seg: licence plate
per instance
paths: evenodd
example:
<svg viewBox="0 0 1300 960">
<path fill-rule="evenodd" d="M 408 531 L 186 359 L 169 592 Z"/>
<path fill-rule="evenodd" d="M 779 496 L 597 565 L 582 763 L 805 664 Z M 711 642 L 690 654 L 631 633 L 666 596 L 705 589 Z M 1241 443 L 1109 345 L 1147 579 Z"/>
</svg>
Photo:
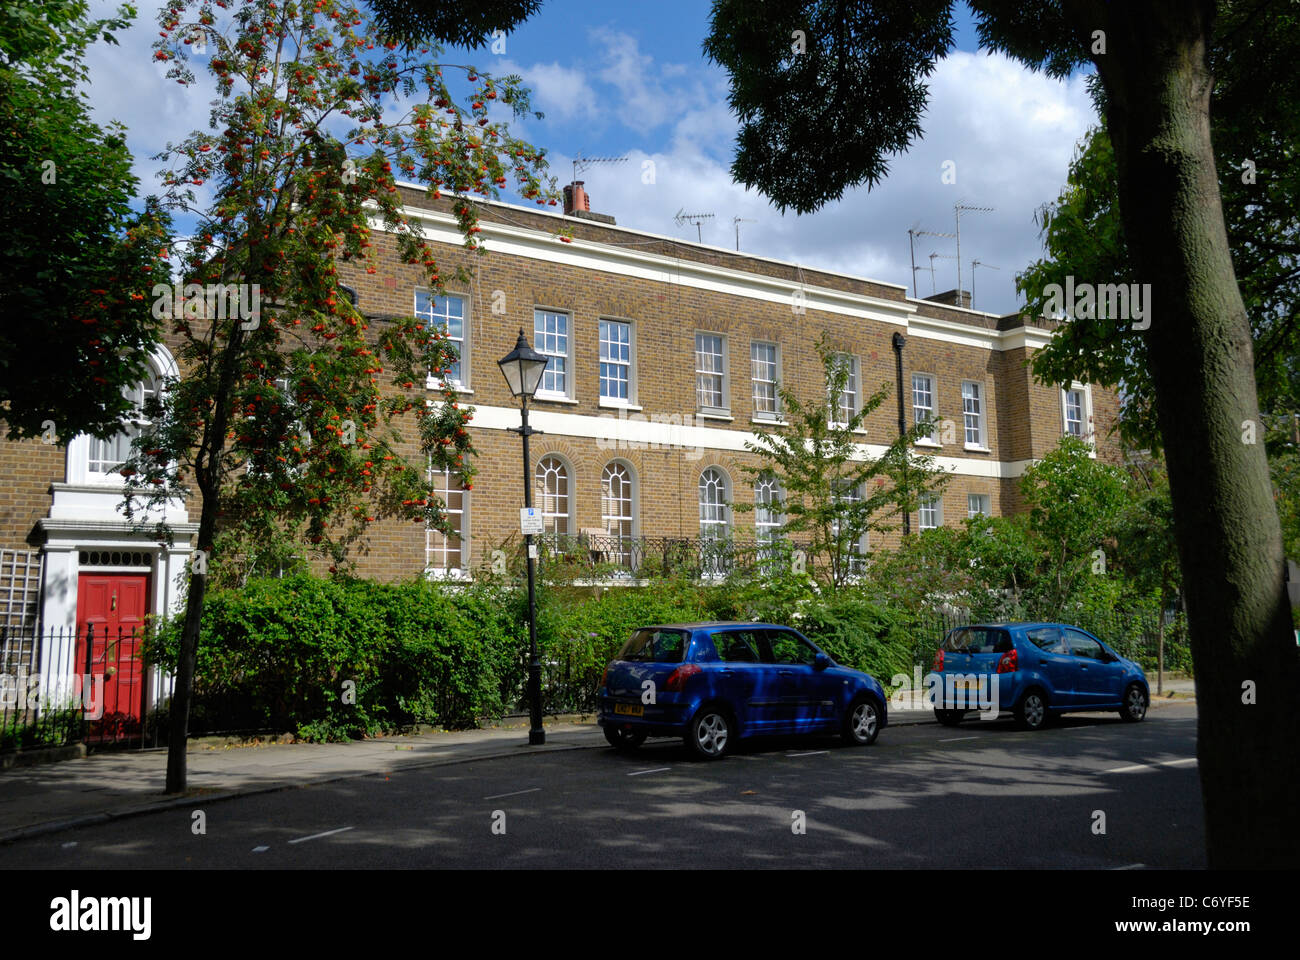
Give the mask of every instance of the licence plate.
<svg viewBox="0 0 1300 960">
<path fill-rule="evenodd" d="M 630 704 L 616 703 L 614 706 L 614 713 L 618 715 L 638 716 L 637 717 L 643 716 L 643 705 L 639 704 Z"/>
</svg>

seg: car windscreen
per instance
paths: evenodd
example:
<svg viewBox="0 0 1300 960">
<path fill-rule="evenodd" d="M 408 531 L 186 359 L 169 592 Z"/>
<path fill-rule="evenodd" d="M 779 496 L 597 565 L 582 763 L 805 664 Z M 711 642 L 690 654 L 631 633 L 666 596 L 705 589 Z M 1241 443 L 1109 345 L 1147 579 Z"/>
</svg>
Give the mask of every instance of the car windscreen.
<svg viewBox="0 0 1300 960">
<path fill-rule="evenodd" d="M 986 627 L 962 627 L 951 630 L 942 643 L 942 649 L 947 652 L 972 654 L 981 653 L 1002 653 L 1010 651 L 1013 647 L 1009 632 L 1005 629 Z"/>
<path fill-rule="evenodd" d="M 643 628 L 635 632 L 623 647 L 618 655 L 617 659 L 628 661 L 671 662 L 675 663 L 683 660 L 687 644 L 688 636 L 685 631 L 670 629 L 657 629 Z"/>
</svg>

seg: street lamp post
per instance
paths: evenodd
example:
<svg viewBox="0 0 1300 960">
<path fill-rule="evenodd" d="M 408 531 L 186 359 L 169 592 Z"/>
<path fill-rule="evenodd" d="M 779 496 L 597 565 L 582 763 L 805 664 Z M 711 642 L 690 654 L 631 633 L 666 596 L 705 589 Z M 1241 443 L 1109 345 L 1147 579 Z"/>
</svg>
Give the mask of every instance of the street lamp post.
<svg viewBox="0 0 1300 960">
<path fill-rule="evenodd" d="M 528 400 L 536 394 L 548 361 L 548 357 L 532 350 L 521 328 L 515 349 L 498 363 L 513 395 L 521 399 L 521 428 L 509 428 L 521 435 L 523 452 L 524 502 L 526 508 L 532 508 L 532 482 L 530 462 L 529 439 L 532 434 L 542 432 L 531 428 L 528 421 Z M 545 741 L 542 718 L 541 695 L 541 671 L 536 638 L 535 571 L 536 548 L 532 533 L 525 533 L 528 594 L 528 621 L 530 645 L 529 692 L 531 723 L 529 737 L 529 745 L 542 745 Z"/>
</svg>

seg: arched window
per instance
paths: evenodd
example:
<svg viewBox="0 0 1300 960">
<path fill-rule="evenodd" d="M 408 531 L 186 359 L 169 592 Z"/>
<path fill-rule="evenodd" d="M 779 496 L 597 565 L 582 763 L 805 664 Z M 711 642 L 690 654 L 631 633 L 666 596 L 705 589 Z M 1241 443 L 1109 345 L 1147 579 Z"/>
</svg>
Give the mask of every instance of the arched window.
<svg viewBox="0 0 1300 960">
<path fill-rule="evenodd" d="M 123 430 L 108 440 L 90 437 L 87 449 L 86 471 L 88 478 L 103 478 L 117 473 L 132 454 L 132 442 L 149 423 L 143 411 L 146 401 L 158 394 L 162 387 L 161 378 L 151 362 L 145 379 L 124 392 L 132 402 L 132 410 L 125 420 Z"/>
<path fill-rule="evenodd" d="M 783 522 L 782 507 L 782 493 L 776 477 L 765 474 L 756 481 L 754 490 L 755 500 L 755 517 L 756 539 L 760 544 L 771 544 L 776 540 L 779 529 Z"/>
<path fill-rule="evenodd" d="M 634 535 L 634 488 L 632 475 L 628 467 L 619 461 L 613 461 L 604 468 L 601 479 L 601 496 L 602 526 L 611 536 L 619 538 L 618 554 L 621 562 L 630 565 L 632 560 L 632 547 L 631 540 Z"/>
<path fill-rule="evenodd" d="M 729 534 L 730 514 L 728 503 L 728 486 L 726 474 L 719 469 L 710 467 L 700 475 L 699 486 L 699 495 L 701 538 L 706 539 L 723 539 Z"/>
<path fill-rule="evenodd" d="M 548 455 L 540 460 L 536 468 L 535 498 L 543 517 L 545 533 L 566 536 L 571 533 L 571 504 L 569 471 L 565 463 L 558 456 Z"/>
</svg>

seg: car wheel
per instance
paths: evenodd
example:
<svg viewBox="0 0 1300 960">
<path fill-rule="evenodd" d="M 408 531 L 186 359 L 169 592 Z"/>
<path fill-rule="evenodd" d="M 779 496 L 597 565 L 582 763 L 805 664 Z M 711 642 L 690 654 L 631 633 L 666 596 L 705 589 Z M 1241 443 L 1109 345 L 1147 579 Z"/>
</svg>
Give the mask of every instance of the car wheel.
<svg viewBox="0 0 1300 960">
<path fill-rule="evenodd" d="M 1049 717 L 1046 698 L 1042 691 L 1035 689 L 1031 689 L 1025 693 L 1017 707 L 1015 713 L 1018 724 L 1023 728 L 1029 730 L 1038 730 L 1043 728 L 1047 723 Z"/>
<path fill-rule="evenodd" d="M 934 712 L 937 720 L 940 724 L 947 726 L 956 726 L 963 722 L 965 711 L 949 710 L 936 708 Z"/>
<path fill-rule="evenodd" d="M 603 730 L 605 738 L 614 749 L 623 752 L 630 752 L 640 746 L 646 739 L 646 734 L 610 726 L 604 726 Z"/>
<path fill-rule="evenodd" d="M 1139 684 L 1134 683 L 1127 688 L 1124 695 L 1123 705 L 1119 712 L 1120 717 L 1124 720 L 1130 722 L 1138 722 L 1144 719 L 1149 705 L 1149 697 Z"/>
<path fill-rule="evenodd" d="M 692 755 L 699 759 L 710 760 L 718 760 L 725 756 L 732 744 L 734 724 L 729 715 L 719 708 L 708 706 L 701 709 L 695 716 L 689 726 L 689 730 L 684 740 Z"/>
<path fill-rule="evenodd" d="M 874 743 L 879 733 L 879 712 L 875 702 L 868 698 L 855 700 L 851 703 L 844 722 L 843 733 L 846 740 L 855 745 L 864 746 Z"/>
</svg>

